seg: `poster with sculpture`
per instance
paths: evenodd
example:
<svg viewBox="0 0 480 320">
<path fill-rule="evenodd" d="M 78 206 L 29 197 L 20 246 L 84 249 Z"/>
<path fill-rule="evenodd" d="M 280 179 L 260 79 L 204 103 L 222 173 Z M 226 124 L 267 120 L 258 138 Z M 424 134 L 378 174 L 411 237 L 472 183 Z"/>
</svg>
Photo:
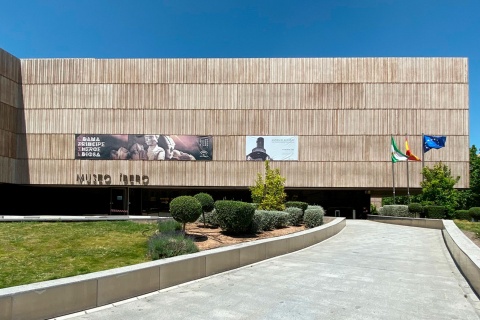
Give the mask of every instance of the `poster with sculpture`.
<svg viewBox="0 0 480 320">
<path fill-rule="evenodd" d="M 246 136 L 246 161 L 263 161 L 267 160 L 280 161 L 298 161 L 298 136 Z"/>
<path fill-rule="evenodd" d="M 153 134 L 143 135 L 135 135 L 127 134 L 123 135 L 95 134 L 75 134 L 75 159 L 92 160 L 180 160 L 188 161 L 193 160 L 213 160 L 213 136 L 178 135 L 159 135 Z"/>
</svg>

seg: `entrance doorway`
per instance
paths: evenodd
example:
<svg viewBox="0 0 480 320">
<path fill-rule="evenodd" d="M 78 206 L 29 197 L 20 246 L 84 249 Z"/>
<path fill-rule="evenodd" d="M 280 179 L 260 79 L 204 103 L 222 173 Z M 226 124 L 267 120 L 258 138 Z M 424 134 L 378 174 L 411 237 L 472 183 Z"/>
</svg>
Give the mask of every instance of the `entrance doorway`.
<svg viewBox="0 0 480 320">
<path fill-rule="evenodd" d="M 118 214 L 124 215 L 122 214 L 128 215 L 128 194 L 126 188 L 113 188 L 111 189 L 110 200 L 111 198 L 110 205 L 110 214 L 111 214 L 120 215 Z"/>
</svg>

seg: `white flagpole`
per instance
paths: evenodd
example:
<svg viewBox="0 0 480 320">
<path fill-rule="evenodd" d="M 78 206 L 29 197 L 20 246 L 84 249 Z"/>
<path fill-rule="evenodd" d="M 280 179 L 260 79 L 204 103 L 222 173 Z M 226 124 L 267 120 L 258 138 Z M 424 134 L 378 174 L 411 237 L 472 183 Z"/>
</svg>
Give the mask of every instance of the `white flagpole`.
<svg viewBox="0 0 480 320">
<path fill-rule="evenodd" d="M 409 167 L 408 163 L 409 161 L 408 156 L 406 161 L 407 163 L 407 195 L 408 203 L 410 203 L 410 199 L 409 184 Z M 407 134 L 405 134 L 405 138 L 407 142 L 408 141 L 407 136 Z"/>
<path fill-rule="evenodd" d="M 425 153 L 424 150 L 424 143 L 425 139 L 424 137 L 424 133 L 422 133 L 422 141 L 421 145 L 422 151 L 422 181 L 424 181 L 424 179 L 423 170 L 425 165 L 424 162 Z"/>
<path fill-rule="evenodd" d="M 393 185 L 393 204 L 395 204 L 395 178 L 394 174 L 395 176 L 394 167 L 394 163 L 392 160 L 392 169 Z"/>
</svg>

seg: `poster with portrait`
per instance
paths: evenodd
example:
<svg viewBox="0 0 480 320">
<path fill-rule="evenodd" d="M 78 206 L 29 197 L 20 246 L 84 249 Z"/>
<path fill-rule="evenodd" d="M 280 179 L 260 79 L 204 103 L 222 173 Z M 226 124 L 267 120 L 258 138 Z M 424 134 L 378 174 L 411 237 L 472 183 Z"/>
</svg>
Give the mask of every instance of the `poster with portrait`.
<svg viewBox="0 0 480 320">
<path fill-rule="evenodd" d="M 81 134 L 75 134 L 75 159 L 92 160 L 197 160 L 204 161 L 213 160 L 213 136 L 177 135 L 135 135 Z"/>
<path fill-rule="evenodd" d="M 263 161 L 267 160 L 280 161 L 298 161 L 298 136 L 246 136 L 246 160 L 251 161 Z"/>
</svg>

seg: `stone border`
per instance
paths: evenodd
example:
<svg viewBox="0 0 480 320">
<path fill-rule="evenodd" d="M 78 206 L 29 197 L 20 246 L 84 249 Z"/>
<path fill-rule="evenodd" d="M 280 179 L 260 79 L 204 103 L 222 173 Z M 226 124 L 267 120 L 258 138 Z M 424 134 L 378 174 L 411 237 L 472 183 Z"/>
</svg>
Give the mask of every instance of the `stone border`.
<svg viewBox="0 0 480 320">
<path fill-rule="evenodd" d="M 452 220 L 431 219 L 413 218 L 396 217 L 372 215 L 368 215 L 368 220 L 386 223 L 416 227 L 431 228 L 441 230 L 446 245 L 453 259 L 465 278 L 472 288 L 476 295 L 480 297 L 480 248 L 473 243 L 455 224 Z"/>
<path fill-rule="evenodd" d="M 321 226 L 296 233 L 269 239 L 264 239 L 160 260 L 72 277 L 7 288 L 0 290 L 0 319 L 5 320 L 21 319 L 26 320 L 47 319 L 98 307 L 160 290 L 183 283 L 195 280 L 244 266 L 281 255 L 289 253 L 314 245 L 339 233 L 346 225 L 346 218 L 335 218 L 334 220 Z"/>
</svg>

